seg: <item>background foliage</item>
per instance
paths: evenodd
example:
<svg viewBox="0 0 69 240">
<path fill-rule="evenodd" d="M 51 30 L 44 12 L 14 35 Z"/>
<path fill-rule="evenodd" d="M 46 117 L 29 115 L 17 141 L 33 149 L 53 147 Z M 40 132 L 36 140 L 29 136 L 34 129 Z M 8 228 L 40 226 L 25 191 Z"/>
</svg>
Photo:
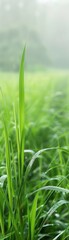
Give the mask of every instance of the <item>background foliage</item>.
<svg viewBox="0 0 69 240">
<path fill-rule="evenodd" d="M 69 1 L 67 0 L 53 1 L 55 0 L 48 1 L 43 4 L 36 0 L 19 0 L 21 1 L 15 0 L 0 0 L 0 69 L 7 70 L 12 70 L 17 71 L 18 69 L 22 51 L 23 47 L 26 43 L 26 69 L 42 69 L 49 67 L 68 68 L 69 66 Z"/>
</svg>

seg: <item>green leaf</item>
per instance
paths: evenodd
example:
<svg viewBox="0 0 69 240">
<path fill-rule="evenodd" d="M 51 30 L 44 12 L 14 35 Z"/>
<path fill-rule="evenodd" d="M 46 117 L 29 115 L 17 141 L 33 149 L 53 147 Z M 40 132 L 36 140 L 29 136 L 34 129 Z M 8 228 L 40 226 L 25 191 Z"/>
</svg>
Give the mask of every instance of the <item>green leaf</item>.
<svg viewBox="0 0 69 240">
<path fill-rule="evenodd" d="M 22 56 L 20 68 L 19 83 L 19 134 L 20 146 L 19 153 L 20 151 L 19 166 L 19 178 L 20 180 L 22 173 L 23 175 L 24 160 L 24 67 L 25 51 L 25 47 L 22 55 Z"/>
<path fill-rule="evenodd" d="M 51 147 L 53 148 L 48 148 L 42 149 L 35 153 L 33 156 L 26 169 L 25 176 L 26 179 L 28 175 L 28 174 L 30 171 L 35 161 L 40 155 L 42 153 L 46 151 L 57 150 L 59 148 L 57 147 Z"/>
<path fill-rule="evenodd" d="M 61 200 L 57 202 L 50 208 L 50 209 L 47 213 L 48 216 L 47 219 L 50 217 L 51 217 L 52 214 L 61 206 L 65 204 L 69 204 L 69 201 Z"/>
<path fill-rule="evenodd" d="M 32 196 L 34 193 L 45 190 L 48 191 L 53 191 L 60 192 L 64 193 L 69 194 L 69 189 L 64 188 L 56 186 L 51 186 L 47 185 L 49 186 L 45 186 L 38 189 L 33 192 L 32 193 L 27 195 L 27 197 Z"/>
<path fill-rule="evenodd" d="M 64 231 L 60 231 L 60 233 L 52 240 L 56 240 L 60 238 L 59 237 L 63 234 L 64 234 L 65 231 L 63 230 Z"/>
</svg>

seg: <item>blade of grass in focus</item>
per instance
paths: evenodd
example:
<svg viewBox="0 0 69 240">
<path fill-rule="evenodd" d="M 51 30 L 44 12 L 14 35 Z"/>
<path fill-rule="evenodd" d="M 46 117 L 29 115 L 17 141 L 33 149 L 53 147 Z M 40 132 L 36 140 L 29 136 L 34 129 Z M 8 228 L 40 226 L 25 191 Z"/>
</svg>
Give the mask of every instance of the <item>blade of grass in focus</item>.
<svg viewBox="0 0 69 240">
<path fill-rule="evenodd" d="M 20 180 L 20 179 L 23 173 L 24 163 L 24 68 L 25 52 L 25 47 L 22 55 L 22 56 L 20 68 L 19 83 L 19 182 Z"/>
</svg>

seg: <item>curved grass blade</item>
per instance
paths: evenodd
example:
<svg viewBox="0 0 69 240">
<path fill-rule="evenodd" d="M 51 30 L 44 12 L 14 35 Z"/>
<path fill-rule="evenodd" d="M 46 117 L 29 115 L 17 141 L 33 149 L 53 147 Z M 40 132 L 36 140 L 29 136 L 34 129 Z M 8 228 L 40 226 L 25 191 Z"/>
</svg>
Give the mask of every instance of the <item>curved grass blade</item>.
<svg viewBox="0 0 69 240">
<path fill-rule="evenodd" d="M 53 240 L 55 240 L 59 239 L 60 236 L 64 234 L 65 230 L 61 231 Z"/>
<path fill-rule="evenodd" d="M 51 147 L 53 148 L 48 148 L 42 149 L 35 153 L 32 158 L 27 167 L 25 174 L 25 178 L 26 178 L 29 172 L 33 165 L 35 161 L 39 156 L 40 154 L 46 151 L 55 150 L 59 149 L 57 148 L 59 147 Z"/>
<path fill-rule="evenodd" d="M 69 204 L 69 201 L 61 200 L 57 202 L 50 208 L 50 209 L 47 213 L 48 216 L 47 217 L 48 220 L 50 216 L 51 217 L 52 214 L 61 206 L 65 204 Z"/>
<path fill-rule="evenodd" d="M 50 185 L 39 188 L 31 193 L 25 196 L 27 197 L 32 196 L 34 193 L 45 190 L 48 191 L 53 191 L 60 192 L 64 193 L 69 194 L 69 189 L 64 188 L 56 186 L 48 186 Z"/>
</svg>

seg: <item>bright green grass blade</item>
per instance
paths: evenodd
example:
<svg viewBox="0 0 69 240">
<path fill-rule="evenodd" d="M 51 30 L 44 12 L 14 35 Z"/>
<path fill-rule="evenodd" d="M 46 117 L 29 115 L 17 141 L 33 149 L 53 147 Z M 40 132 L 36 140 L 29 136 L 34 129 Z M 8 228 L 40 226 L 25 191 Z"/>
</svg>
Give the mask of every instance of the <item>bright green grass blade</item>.
<svg viewBox="0 0 69 240">
<path fill-rule="evenodd" d="M 31 211 L 30 215 L 31 229 L 31 240 L 35 239 L 34 238 L 35 225 L 36 217 L 37 203 L 38 199 L 38 195 L 37 193 L 34 199 Z"/>
<path fill-rule="evenodd" d="M 24 49 L 21 61 L 20 69 L 19 84 L 19 131 L 20 143 L 20 147 L 19 151 L 20 153 L 20 157 L 19 162 L 20 160 L 19 165 L 19 179 L 20 179 L 22 174 L 23 174 L 24 158 L 24 67 L 25 51 L 25 47 Z"/>
<path fill-rule="evenodd" d="M 53 240 L 55 240 L 59 239 L 60 236 L 64 234 L 65 230 L 61 231 L 60 232 Z"/>
<path fill-rule="evenodd" d="M 18 158 L 19 160 L 19 137 L 18 124 L 17 120 L 16 111 L 15 105 L 13 105 L 13 109 L 14 119 L 16 132 L 16 138 L 17 146 Z"/>
</svg>

